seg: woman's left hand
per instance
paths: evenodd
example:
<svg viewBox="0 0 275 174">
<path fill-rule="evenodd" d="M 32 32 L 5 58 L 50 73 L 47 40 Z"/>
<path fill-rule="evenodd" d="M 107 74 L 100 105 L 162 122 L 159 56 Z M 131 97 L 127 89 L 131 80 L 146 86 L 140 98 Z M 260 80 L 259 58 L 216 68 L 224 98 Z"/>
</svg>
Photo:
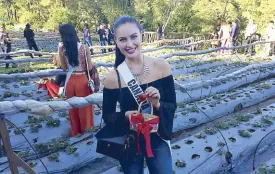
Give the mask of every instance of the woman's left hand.
<svg viewBox="0 0 275 174">
<path fill-rule="evenodd" d="M 154 108 L 158 109 L 160 105 L 160 95 L 159 90 L 153 87 L 148 87 L 145 91 L 145 95 L 146 95 L 149 102 L 151 102 L 151 104 L 152 104 Z"/>
</svg>

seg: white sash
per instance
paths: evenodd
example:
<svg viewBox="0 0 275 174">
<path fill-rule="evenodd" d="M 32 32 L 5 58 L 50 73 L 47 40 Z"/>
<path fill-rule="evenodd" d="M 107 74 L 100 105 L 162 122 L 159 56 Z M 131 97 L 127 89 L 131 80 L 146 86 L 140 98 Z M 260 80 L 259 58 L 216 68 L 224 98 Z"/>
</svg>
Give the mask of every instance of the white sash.
<svg viewBox="0 0 275 174">
<path fill-rule="evenodd" d="M 59 90 L 59 95 L 61 92 L 61 96 L 64 97 L 66 96 L 66 90 L 68 82 L 74 70 L 74 67 L 69 67 L 69 69 L 66 75 L 66 78 L 64 87 L 60 87 Z"/>
<path fill-rule="evenodd" d="M 140 100 L 139 95 L 143 93 L 144 93 L 142 89 L 132 74 L 128 66 L 125 61 L 119 65 L 118 68 L 117 68 L 120 74 L 134 98 L 138 105 L 140 104 Z M 151 113 L 151 109 L 148 99 L 147 102 L 144 102 L 141 108 L 144 114 L 145 113 Z"/>
</svg>

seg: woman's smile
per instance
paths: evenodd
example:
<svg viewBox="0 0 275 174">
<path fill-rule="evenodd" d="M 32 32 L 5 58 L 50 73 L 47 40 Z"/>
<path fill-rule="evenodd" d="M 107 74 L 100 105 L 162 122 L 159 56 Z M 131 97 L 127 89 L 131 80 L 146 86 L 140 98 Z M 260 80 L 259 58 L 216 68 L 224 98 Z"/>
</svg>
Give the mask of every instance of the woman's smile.
<svg viewBox="0 0 275 174">
<path fill-rule="evenodd" d="M 131 54 L 135 53 L 137 47 L 133 48 L 126 48 L 124 49 L 127 54 Z"/>
</svg>

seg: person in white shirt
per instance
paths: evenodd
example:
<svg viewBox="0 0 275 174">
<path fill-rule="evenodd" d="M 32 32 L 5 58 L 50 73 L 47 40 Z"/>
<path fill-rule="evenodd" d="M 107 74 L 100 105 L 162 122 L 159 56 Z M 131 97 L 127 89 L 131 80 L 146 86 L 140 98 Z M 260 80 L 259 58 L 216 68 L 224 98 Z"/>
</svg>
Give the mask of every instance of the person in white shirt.
<svg viewBox="0 0 275 174">
<path fill-rule="evenodd" d="M 274 30 L 274 22 L 272 21 L 270 21 L 268 26 L 267 26 L 266 30 L 264 34 L 264 38 L 266 41 L 270 41 L 272 36 L 272 34 Z M 266 43 L 265 46 L 266 56 L 269 56 L 270 55 L 271 45 L 270 43 Z"/>
<path fill-rule="evenodd" d="M 250 19 L 249 23 L 246 28 L 245 33 L 246 44 L 249 44 L 254 42 L 256 38 L 256 33 L 258 29 L 257 23 L 256 25 L 253 20 L 254 19 Z M 247 52 L 250 51 L 248 52 L 252 51 L 252 53 L 255 52 L 255 46 L 252 46 L 252 50 L 249 50 L 250 47 L 245 48 L 245 54 L 249 53 Z"/>
<path fill-rule="evenodd" d="M 229 21 L 228 23 L 224 22 L 222 23 L 220 31 L 220 38 L 222 43 L 221 47 L 222 46 L 228 47 L 232 45 L 231 42 L 232 44 L 231 40 L 231 36 L 232 28 L 231 29 L 232 22 Z M 221 53 L 227 53 L 225 52 L 229 53 L 228 51 L 222 50 L 221 49 Z"/>
<path fill-rule="evenodd" d="M 274 21 L 270 21 L 268 26 L 264 35 L 264 39 L 267 41 L 275 41 L 275 30 Z M 265 46 L 266 56 L 269 56 L 270 55 L 270 51 L 272 51 L 272 55 L 274 51 L 274 43 L 267 43 Z"/>
</svg>

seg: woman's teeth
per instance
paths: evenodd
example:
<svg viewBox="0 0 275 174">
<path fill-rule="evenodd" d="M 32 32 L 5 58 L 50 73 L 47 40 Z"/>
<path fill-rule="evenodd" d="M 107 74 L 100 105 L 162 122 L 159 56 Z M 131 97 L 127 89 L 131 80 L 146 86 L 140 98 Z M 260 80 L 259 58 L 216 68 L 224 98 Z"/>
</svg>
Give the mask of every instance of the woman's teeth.
<svg viewBox="0 0 275 174">
<path fill-rule="evenodd" d="M 133 54 L 135 52 L 136 48 L 131 48 L 133 49 L 125 49 L 125 51 L 129 54 Z"/>
</svg>

